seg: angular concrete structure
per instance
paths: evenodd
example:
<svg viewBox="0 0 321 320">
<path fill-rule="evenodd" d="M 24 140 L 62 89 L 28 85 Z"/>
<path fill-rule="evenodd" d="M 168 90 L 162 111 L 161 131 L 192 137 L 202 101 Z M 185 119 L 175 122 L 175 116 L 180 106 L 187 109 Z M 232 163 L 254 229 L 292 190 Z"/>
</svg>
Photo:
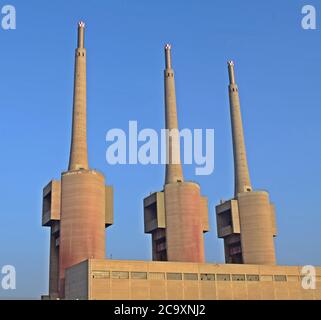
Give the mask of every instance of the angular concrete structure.
<svg viewBox="0 0 321 320">
<path fill-rule="evenodd" d="M 65 270 L 74 265 L 88 259 L 105 259 L 105 228 L 113 224 L 113 191 L 111 187 L 105 186 L 105 178 L 100 172 L 90 169 L 88 165 L 86 128 L 86 50 L 84 46 L 84 35 L 85 25 L 81 21 L 78 26 L 78 45 L 75 54 L 74 97 L 72 131 L 70 158 L 68 171 L 61 174 L 61 181 L 52 180 L 43 190 L 43 226 L 51 226 L 50 257 L 50 277 L 49 294 L 50 298 L 64 298 L 65 278 Z"/>
<path fill-rule="evenodd" d="M 203 262 L 205 261 L 204 248 L 203 233 L 208 231 L 208 213 L 207 198 L 202 196 L 200 192 L 200 187 L 197 183 L 184 181 L 180 156 L 180 141 L 178 125 L 174 73 L 172 68 L 171 53 L 171 46 L 167 44 L 165 47 L 165 66 L 164 77 L 165 99 L 165 123 L 167 131 L 167 156 L 166 173 L 164 189 L 160 192 L 154 193 L 144 199 L 144 209 L 145 233 L 150 233 L 152 237 L 153 260 L 160 261 Z"/>
<path fill-rule="evenodd" d="M 274 206 L 269 199 L 269 194 L 265 191 L 253 191 L 251 185 L 245 146 L 242 120 L 241 115 L 238 87 L 235 81 L 234 63 L 230 60 L 228 63 L 229 81 L 230 79 L 229 89 L 230 109 L 233 145 L 235 180 L 235 191 L 234 198 L 228 201 L 222 203 L 216 207 L 218 236 L 224 239 L 225 257 L 227 263 L 264 264 L 272 265 L 276 263 L 274 243 L 274 238 L 276 235 L 276 228 Z"/>
</svg>

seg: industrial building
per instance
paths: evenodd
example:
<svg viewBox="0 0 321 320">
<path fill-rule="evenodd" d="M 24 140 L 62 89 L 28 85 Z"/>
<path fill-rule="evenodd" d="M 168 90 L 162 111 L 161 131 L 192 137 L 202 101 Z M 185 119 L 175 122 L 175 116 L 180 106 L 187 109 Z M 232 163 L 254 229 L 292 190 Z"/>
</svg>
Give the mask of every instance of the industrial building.
<svg viewBox="0 0 321 320">
<path fill-rule="evenodd" d="M 197 300 L 220 299 L 321 299 L 321 267 L 315 267 L 315 288 L 303 286 L 306 275 L 300 266 L 277 266 L 273 239 L 276 234 L 275 211 L 266 191 L 253 190 L 247 162 L 238 90 L 235 80 L 234 62 L 228 62 L 230 108 L 233 143 L 235 175 L 235 193 L 233 198 L 218 205 L 216 209 L 218 236 L 224 239 L 226 264 L 205 263 L 203 233 L 209 231 L 207 198 L 201 195 L 200 187 L 197 183 L 185 181 L 181 164 L 179 139 L 175 132 L 178 128 L 174 73 L 172 66 L 171 45 L 165 45 L 165 127 L 169 130 L 167 142 L 168 158 L 163 189 L 144 198 L 144 222 L 145 232 L 151 234 L 153 261 L 112 260 L 105 258 L 105 228 L 113 224 L 113 188 L 106 185 L 104 174 L 90 168 L 88 162 L 86 130 L 86 50 L 84 44 L 85 25 L 81 21 L 78 26 L 78 44 L 75 54 L 74 96 L 70 160 L 68 170 L 61 174 L 61 179 L 51 181 L 43 190 L 43 201 L 42 224 L 50 228 L 50 249 L 49 294 L 42 299 L 155 299 L 159 300 L 174 299 L 193 299 Z"/>
</svg>

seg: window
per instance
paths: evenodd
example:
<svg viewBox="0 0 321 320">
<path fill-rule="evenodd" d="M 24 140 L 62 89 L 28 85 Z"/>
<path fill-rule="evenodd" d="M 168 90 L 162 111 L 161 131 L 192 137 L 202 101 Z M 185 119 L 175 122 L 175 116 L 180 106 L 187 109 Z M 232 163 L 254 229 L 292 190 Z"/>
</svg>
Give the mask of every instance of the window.
<svg viewBox="0 0 321 320">
<path fill-rule="evenodd" d="M 184 273 L 184 280 L 198 280 L 198 274 L 194 273 Z"/>
<path fill-rule="evenodd" d="M 272 281 L 273 279 L 272 275 L 261 275 L 260 278 L 261 281 Z"/>
<path fill-rule="evenodd" d="M 182 280 L 182 274 L 180 273 L 167 273 L 167 280 Z"/>
<path fill-rule="evenodd" d="M 134 279 L 147 279 L 147 272 L 131 272 L 131 278 Z"/>
<path fill-rule="evenodd" d="M 112 271 L 112 278 L 115 279 L 128 279 L 129 277 L 129 272 L 121 271 Z"/>
<path fill-rule="evenodd" d="M 165 273 L 157 272 L 150 272 L 149 275 L 149 279 L 152 280 L 165 280 Z"/>
<path fill-rule="evenodd" d="M 245 275 L 243 274 L 233 274 L 232 277 L 232 281 L 245 281 Z"/>
<path fill-rule="evenodd" d="M 215 281 L 215 274 L 201 274 L 200 276 L 200 280 L 205 281 Z"/>
<path fill-rule="evenodd" d="M 99 279 L 109 279 L 110 277 L 110 273 L 109 271 L 105 271 L 101 270 L 103 271 L 95 270 L 97 271 L 92 271 L 92 278 Z"/>
<path fill-rule="evenodd" d="M 220 281 L 230 281 L 230 275 L 228 274 L 217 274 L 217 280 Z"/>
<path fill-rule="evenodd" d="M 274 275 L 274 281 L 287 281 L 286 275 Z"/>
<path fill-rule="evenodd" d="M 259 275 L 246 275 L 247 282 L 248 281 L 259 281 L 260 279 L 259 280 Z"/>
</svg>

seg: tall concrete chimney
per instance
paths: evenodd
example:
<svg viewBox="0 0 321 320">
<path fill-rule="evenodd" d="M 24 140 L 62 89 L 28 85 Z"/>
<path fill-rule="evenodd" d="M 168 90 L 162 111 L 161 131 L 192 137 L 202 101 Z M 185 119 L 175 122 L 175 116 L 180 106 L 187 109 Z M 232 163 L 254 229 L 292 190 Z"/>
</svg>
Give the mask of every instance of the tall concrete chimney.
<svg viewBox="0 0 321 320">
<path fill-rule="evenodd" d="M 243 192 L 247 192 L 252 190 L 247 160 L 243 129 L 241 113 L 240 108 L 240 102 L 239 98 L 238 87 L 235 82 L 234 63 L 233 61 L 228 61 L 229 82 L 229 90 L 230 108 L 231 122 L 232 132 L 233 146 L 235 178 L 235 197 L 239 193 Z"/>
<path fill-rule="evenodd" d="M 152 234 L 152 244 L 153 260 L 170 261 L 195 262 L 205 262 L 203 233 L 208 231 L 208 205 L 207 198 L 202 196 L 200 192 L 200 187 L 197 183 L 184 181 L 180 156 L 180 146 L 177 115 L 174 73 L 172 68 L 171 53 L 171 47 L 168 43 L 165 47 L 165 69 L 164 73 L 165 105 L 165 125 L 168 134 L 167 145 L 167 159 L 164 189 L 160 192 L 156 192 L 144 199 L 144 210 L 145 232 Z"/>
<path fill-rule="evenodd" d="M 174 71 L 171 66 L 171 45 L 167 44 L 165 47 L 165 59 L 164 82 L 165 106 L 165 126 L 167 130 L 167 158 L 166 171 L 165 184 L 169 183 L 178 182 L 182 182 L 184 181 L 181 162 L 180 155 L 180 141 L 178 129 L 177 109 L 176 104 L 176 97 L 175 86 Z"/>
<path fill-rule="evenodd" d="M 86 50 L 84 46 L 84 35 L 85 25 L 82 21 L 78 23 L 78 46 L 75 53 L 74 97 L 73 108 L 72 132 L 70 158 L 68 171 L 61 173 L 61 181 L 53 180 L 43 190 L 43 225 L 51 227 L 50 266 L 50 276 L 49 295 L 51 299 L 64 298 L 65 292 L 65 273 L 68 268 L 90 258 L 105 259 L 105 228 L 113 224 L 113 191 L 111 186 L 105 186 L 105 179 L 103 174 L 95 170 L 89 169 L 88 164 L 86 128 Z"/>
<path fill-rule="evenodd" d="M 246 154 L 242 122 L 238 89 L 235 81 L 234 62 L 228 61 L 230 110 L 233 144 L 235 183 L 235 193 L 233 199 L 223 202 L 216 207 L 217 227 L 219 237 L 224 239 L 225 258 L 227 263 L 264 264 L 270 265 L 276 263 L 274 243 L 273 239 L 276 235 L 275 211 L 274 206 L 269 199 L 269 195 L 266 191 L 254 190 L 253 192 L 250 180 Z"/>
<path fill-rule="evenodd" d="M 86 50 L 84 47 L 84 36 L 85 26 L 84 22 L 79 22 L 78 27 L 78 46 L 75 52 L 75 61 L 74 84 L 74 96 L 73 109 L 72 132 L 70 155 L 69 166 L 69 170 L 88 169 L 87 139 L 86 128 Z"/>
</svg>

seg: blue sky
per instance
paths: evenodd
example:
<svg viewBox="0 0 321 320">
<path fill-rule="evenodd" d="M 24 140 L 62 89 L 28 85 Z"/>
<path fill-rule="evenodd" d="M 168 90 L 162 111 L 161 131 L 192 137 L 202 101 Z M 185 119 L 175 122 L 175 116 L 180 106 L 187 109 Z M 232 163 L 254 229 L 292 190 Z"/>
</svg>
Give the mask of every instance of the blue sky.
<svg viewBox="0 0 321 320">
<path fill-rule="evenodd" d="M 88 76 L 88 140 L 90 166 L 104 172 L 108 184 L 113 184 L 115 193 L 115 224 L 107 230 L 107 256 L 112 255 L 113 259 L 151 259 L 150 236 L 143 233 L 143 198 L 152 191 L 161 190 L 164 179 L 164 167 L 160 165 L 144 165 L 111 166 L 106 163 L 105 155 L 108 144 L 105 140 L 106 132 L 112 128 L 128 129 L 128 120 L 137 120 L 139 129 L 152 128 L 159 130 L 164 127 L 163 75 L 164 62 L 163 45 L 167 42 L 172 43 L 173 63 L 176 74 L 176 84 L 180 128 L 215 128 L 215 170 L 211 176 L 194 176 L 194 165 L 184 167 L 185 178 L 201 183 L 202 193 L 209 198 L 210 231 L 205 237 L 207 262 L 223 262 L 223 242 L 217 238 L 214 206 L 222 199 L 229 199 L 233 194 L 233 162 L 227 88 L 228 80 L 226 60 L 235 59 L 237 81 L 239 86 L 250 172 L 254 188 L 268 190 L 277 210 L 278 236 L 276 240 L 277 259 L 279 264 L 321 265 L 321 195 L 321 149 L 320 102 L 321 46 L 320 29 L 307 31 L 301 28 L 301 9 L 306 1 L 216 1 L 176 0 L 150 1 L 146 0 L 82 1 L 0 1 L 0 7 L 9 3 L 15 6 L 17 11 L 17 30 L 8 31 L 0 30 L 0 148 L 1 152 L 0 199 L 0 267 L 6 264 L 15 265 L 17 272 L 17 290 L 9 292 L 0 289 L 0 297 L 38 297 L 48 291 L 49 229 L 41 227 L 42 188 L 53 178 L 57 178 L 67 168 L 70 142 L 74 57 L 76 42 L 76 24 L 82 18 L 86 23 L 86 40 Z M 317 8 L 317 19 L 321 20 L 321 6 L 317 0 L 308 1 Z"/>
</svg>

